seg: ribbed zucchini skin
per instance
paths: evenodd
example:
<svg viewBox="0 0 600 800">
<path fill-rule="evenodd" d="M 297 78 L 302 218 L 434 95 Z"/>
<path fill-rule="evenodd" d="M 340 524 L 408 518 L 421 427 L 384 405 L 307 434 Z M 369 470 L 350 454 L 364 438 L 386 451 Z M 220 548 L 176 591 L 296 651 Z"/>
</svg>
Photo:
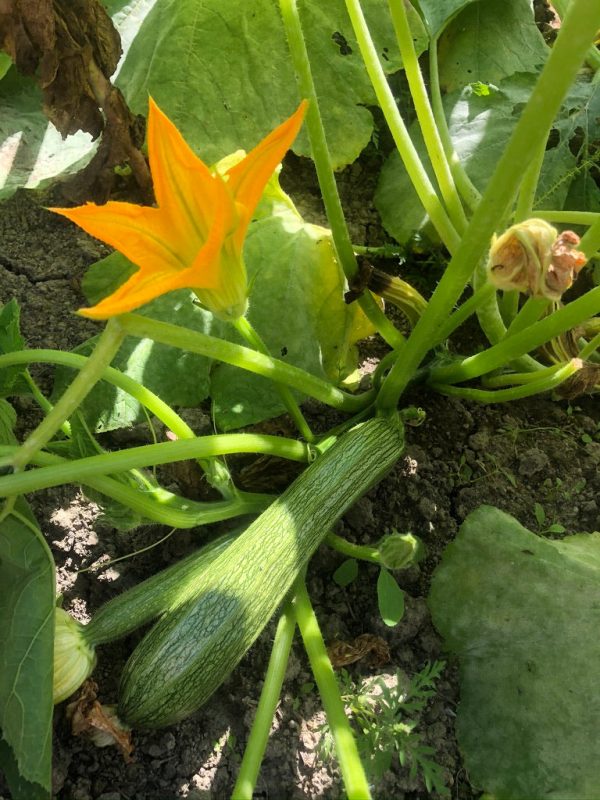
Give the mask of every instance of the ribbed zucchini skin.
<svg viewBox="0 0 600 800">
<path fill-rule="evenodd" d="M 159 620 L 134 650 L 122 673 L 118 711 L 120 719 L 134 727 L 156 728 L 172 724 L 186 717 L 204 703 L 234 668 L 261 632 L 324 537 L 340 516 L 390 469 L 402 453 L 404 442 L 401 424 L 377 418 L 363 423 L 350 431 L 314 463 L 217 558 L 192 596 Z"/>
<path fill-rule="evenodd" d="M 130 589 L 118 595 L 99 608 L 90 621 L 82 630 L 82 636 L 89 645 L 93 647 L 109 641 L 113 641 L 125 636 L 154 619 L 177 603 L 179 595 L 186 592 L 195 593 L 197 583 L 210 568 L 219 555 L 233 542 L 240 531 L 239 527 L 235 532 L 228 533 L 210 542 L 180 561 L 154 575 Z"/>
</svg>

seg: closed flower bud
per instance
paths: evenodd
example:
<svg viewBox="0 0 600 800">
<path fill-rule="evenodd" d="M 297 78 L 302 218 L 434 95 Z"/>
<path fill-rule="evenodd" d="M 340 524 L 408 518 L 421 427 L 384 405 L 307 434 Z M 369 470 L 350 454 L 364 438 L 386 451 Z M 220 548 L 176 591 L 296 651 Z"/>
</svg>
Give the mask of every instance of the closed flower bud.
<svg viewBox="0 0 600 800">
<path fill-rule="evenodd" d="M 95 668 L 96 658 L 93 648 L 88 645 L 83 634 L 84 626 L 61 608 L 55 608 L 55 617 L 54 660 L 53 700 L 55 704 L 62 702 L 77 690 L 89 676 Z"/>
<path fill-rule="evenodd" d="M 378 551 L 380 560 L 383 566 L 391 570 L 397 570 L 405 568 L 421 560 L 424 554 L 424 547 L 420 539 L 411 533 L 401 534 L 397 532 L 393 532 L 382 539 L 378 546 Z"/>
</svg>

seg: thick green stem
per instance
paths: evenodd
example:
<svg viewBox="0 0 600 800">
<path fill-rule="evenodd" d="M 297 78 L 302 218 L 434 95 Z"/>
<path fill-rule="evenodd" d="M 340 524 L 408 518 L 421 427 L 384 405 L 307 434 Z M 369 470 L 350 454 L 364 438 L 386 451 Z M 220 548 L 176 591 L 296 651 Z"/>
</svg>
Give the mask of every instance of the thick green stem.
<svg viewBox="0 0 600 800">
<path fill-rule="evenodd" d="M 38 451 L 39 452 L 76 410 L 95 385 L 102 377 L 104 371 L 116 354 L 125 336 L 125 332 L 117 319 L 110 319 L 97 342 L 93 352 L 82 369 L 52 409 L 16 452 L 12 460 L 12 467 L 16 472 L 23 469 Z"/>
<path fill-rule="evenodd" d="M 427 151 L 445 204 L 452 223 L 459 233 L 465 232 L 467 221 L 454 181 L 439 132 L 437 128 L 414 46 L 413 36 L 409 24 L 404 0 L 387 0 L 390 10 L 404 69 Z"/>
<path fill-rule="evenodd" d="M 301 96 L 310 100 L 305 122 L 322 197 L 331 230 L 336 253 L 345 275 L 349 283 L 358 273 L 358 266 L 350 238 L 335 179 L 309 60 L 297 7 L 296 0 L 278 0 L 285 28 L 291 55 Z M 395 348 L 402 344 L 404 337 L 385 316 L 369 292 L 365 292 L 358 300 L 360 307 L 390 347 Z"/>
<path fill-rule="evenodd" d="M 583 367 L 581 359 L 573 359 L 567 364 L 561 366 L 552 373 L 538 378 L 539 373 L 533 373 L 537 379 L 520 385 L 504 389 L 492 390 L 486 390 L 433 383 L 432 387 L 441 393 L 483 403 L 507 402 L 518 399 L 553 390 Z"/>
<path fill-rule="evenodd" d="M 232 800 L 252 800 L 261 764 L 268 741 L 270 731 L 281 692 L 293 640 L 296 624 L 292 603 L 288 603 L 284 608 L 279 620 L 264 682 L 252 727 L 245 747 L 244 754 L 238 775 L 232 794 Z"/>
<path fill-rule="evenodd" d="M 130 395 L 146 409 L 153 414 L 171 431 L 180 439 L 193 439 L 196 435 L 183 419 L 166 403 L 149 389 L 113 367 L 107 366 L 101 372 L 101 379 L 121 389 Z M 0 355 L 0 368 L 25 363 L 50 363 L 82 371 L 86 366 L 90 358 L 77 354 L 55 350 L 33 349 Z M 209 483 L 225 497 L 234 497 L 236 490 L 226 467 L 220 460 L 215 459 L 199 463 L 205 473 Z M 60 426 L 66 431 L 67 422 Z M 47 408 L 53 407 L 46 401 Z"/>
<path fill-rule="evenodd" d="M 546 298 L 539 298 L 529 297 L 525 302 L 516 316 L 515 316 L 507 330 L 506 336 L 511 336 L 524 330 L 531 325 L 539 320 L 550 304 L 550 301 Z"/>
<path fill-rule="evenodd" d="M 158 487 L 142 492 L 131 486 L 114 478 L 98 475 L 77 482 L 130 508 L 148 520 L 175 528 L 189 529 L 244 515 L 261 513 L 275 498 L 269 495 L 238 492 L 234 498 L 220 501 L 200 502 L 189 500 Z M 34 464 L 44 467 L 58 468 L 69 463 L 66 459 L 47 453 L 39 453 L 31 460 Z M 0 455 L 11 454 L 17 448 L 0 445 Z"/>
<path fill-rule="evenodd" d="M 498 309 L 504 325 L 511 325 L 519 310 L 520 294 L 517 290 L 504 290 L 498 302 Z"/>
<path fill-rule="evenodd" d="M 434 39 L 430 43 L 429 54 L 430 81 L 432 100 L 432 108 L 437 129 L 444 147 L 447 159 L 451 169 L 455 184 L 463 200 L 471 212 L 475 210 L 480 200 L 481 195 L 468 176 L 454 148 L 450 134 L 443 106 L 439 80 L 439 74 L 437 54 L 438 40 Z"/>
<path fill-rule="evenodd" d="M 472 296 L 467 300 L 447 319 L 446 324 L 441 327 L 437 334 L 438 338 L 435 344 L 438 344 L 444 341 L 473 314 L 478 310 L 478 308 L 486 303 L 492 298 L 496 291 L 492 284 L 486 282 L 474 292 Z"/>
<path fill-rule="evenodd" d="M 360 4 L 359 0 L 345 0 L 347 9 L 361 53 L 364 62 L 379 103 L 395 143 L 411 181 L 423 206 L 442 241 L 451 253 L 455 252 L 459 242 L 459 236 L 440 200 L 427 174 L 398 109 L 396 102 L 378 58 L 377 51 L 371 38 Z"/>
<path fill-rule="evenodd" d="M 393 408 L 434 341 L 439 340 L 438 332 L 485 253 L 500 220 L 504 218 L 514 198 L 522 177 L 523 165 L 531 160 L 547 137 L 551 125 L 589 47 L 594 32 L 600 25 L 600 3 L 592 3 L 587 0 L 574 0 L 546 64 L 527 103 L 462 240 L 450 262 L 424 313 L 415 327 L 404 350 L 402 359 L 398 359 L 383 384 L 377 402 L 380 408 Z"/>
<path fill-rule="evenodd" d="M 582 225 L 590 226 L 600 219 L 600 214 L 593 212 L 569 210 L 554 210 L 534 209 L 531 216 L 543 220 L 553 223 L 559 224 Z"/>
<path fill-rule="evenodd" d="M 583 360 L 589 359 L 600 347 L 600 333 L 598 333 L 586 344 L 582 348 L 580 352 L 580 358 Z"/>
<path fill-rule="evenodd" d="M 133 379 L 116 369 L 108 366 L 103 369 L 101 379 L 121 389 L 130 395 L 155 416 L 180 438 L 194 438 L 196 434 L 175 411 L 150 390 Z M 82 370 L 90 358 L 78 354 L 48 349 L 32 349 L 0 355 L 0 369 L 16 364 L 47 363 L 67 367 L 76 370 Z"/>
<path fill-rule="evenodd" d="M 600 215 L 597 215 L 596 218 L 582 238 L 579 244 L 578 249 L 585 253 L 588 258 L 590 258 L 596 254 L 600 249 Z"/>
<path fill-rule="evenodd" d="M 507 329 L 500 310 L 495 290 L 485 298 L 478 306 L 476 310 L 480 327 L 492 345 L 496 344 L 506 337 Z M 480 261 L 475 271 L 472 281 L 476 294 L 490 284 L 486 265 Z M 523 355 L 515 364 L 511 365 L 514 369 L 537 371 L 542 370 L 545 366 L 529 355 Z M 504 292 L 503 303 L 506 307 L 507 318 L 511 318 L 517 312 L 519 297 L 518 292 Z"/>
<path fill-rule="evenodd" d="M 518 223 L 530 218 L 533 216 L 533 208 L 537 186 L 546 150 L 546 139 L 540 145 L 532 160 L 526 170 L 519 191 L 515 213 L 514 222 Z"/>
<path fill-rule="evenodd" d="M 516 385 L 530 383 L 540 380 L 543 377 L 552 375 L 564 366 L 564 363 L 548 366 L 541 370 L 534 372 L 515 373 L 513 372 L 498 374 L 500 375 L 486 376 L 482 382 L 486 389 L 499 388 Z"/>
<path fill-rule="evenodd" d="M 192 439 L 172 441 L 130 448 L 125 450 L 97 455 L 66 462 L 60 466 L 43 468 L 0 477 L 0 496 L 24 493 L 72 482 L 77 482 L 94 476 L 115 474 L 133 469 L 197 458 L 204 459 L 233 453 L 261 453 L 307 463 L 312 459 L 308 446 L 296 440 L 262 434 L 221 434 Z"/>
<path fill-rule="evenodd" d="M 333 669 L 325 645 L 305 584 L 298 585 L 294 603 L 297 622 L 317 685 L 334 741 L 348 800 L 370 800 L 371 796 L 368 783 L 353 734 L 347 717 Z"/>
<path fill-rule="evenodd" d="M 467 358 L 456 364 L 431 368 L 428 383 L 437 384 L 457 383 L 475 378 L 499 368 L 513 361 L 522 355 L 535 349 L 600 312 L 600 287 L 596 287 L 574 301 L 534 324 L 528 329 L 506 338 L 487 350 Z"/>
<path fill-rule="evenodd" d="M 299 406 L 289 388 L 283 384 L 277 383 L 275 385 L 279 393 L 282 400 L 300 433 L 307 442 L 314 442 L 314 436 Z M 249 344 L 260 352 L 270 357 L 270 353 L 259 334 L 247 319 L 246 317 L 240 317 L 232 323 L 236 329 L 240 334 Z"/>
<path fill-rule="evenodd" d="M 202 333 L 134 314 L 125 314 L 120 318 L 124 328 L 129 335 L 141 338 L 150 338 L 156 341 L 209 357 L 252 372 L 288 386 L 323 402 L 335 408 L 352 413 L 360 411 L 374 400 L 372 393 L 368 392 L 358 396 L 351 395 L 338 389 L 331 384 L 301 369 L 248 348 L 225 341 Z"/>
<path fill-rule="evenodd" d="M 600 70 L 600 52 L 593 44 L 587 52 L 585 60 L 588 66 L 592 68 L 596 72 Z M 569 8 L 569 0 L 553 0 L 553 7 L 563 20 Z"/>
</svg>

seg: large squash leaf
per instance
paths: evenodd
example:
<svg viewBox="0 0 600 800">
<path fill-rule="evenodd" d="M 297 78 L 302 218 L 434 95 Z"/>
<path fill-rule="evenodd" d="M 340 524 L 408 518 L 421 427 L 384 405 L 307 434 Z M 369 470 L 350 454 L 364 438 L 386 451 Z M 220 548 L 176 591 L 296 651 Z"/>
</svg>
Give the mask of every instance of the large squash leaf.
<svg viewBox="0 0 600 800">
<path fill-rule="evenodd" d="M 600 676 L 600 533 L 575 535 L 560 541 L 546 540 L 526 530 L 513 517 L 486 505 L 471 514 L 464 522 L 455 541 L 449 545 L 434 575 L 429 601 L 435 624 L 444 637 L 447 647 L 460 658 L 461 696 L 457 719 L 457 734 L 471 782 L 489 792 L 498 800 L 519 800 L 544 797 L 553 800 L 596 800 L 600 795 L 600 741 L 597 735 L 600 724 L 600 696 L 597 689 Z"/>
<path fill-rule="evenodd" d="M 0 523 L 0 653 L 0 768 L 5 772 L 14 800 L 33 800 L 50 797 L 51 776 L 52 697 L 55 575 L 52 557 L 26 501 L 18 499 L 14 512 Z"/>
<path fill-rule="evenodd" d="M 548 49 L 535 23 L 532 6 L 528 0 L 481 0 L 467 6 L 452 21 L 444 31 L 439 44 L 440 83 L 446 91 L 453 91 L 473 82 L 496 83 L 518 72 L 536 72 L 544 63 L 548 54 Z"/>
<path fill-rule="evenodd" d="M 600 85 L 582 77 L 572 88 L 565 100 L 555 121 L 549 138 L 536 193 L 535 209 L 600 210 L 600 193 L 593 176 L 597 159 L 596 151 L 600 140 Z M 536 80 L 534 73 L 518 73 L 502 81 L 496 86 L 467 86 L 461 91 L 444 96 L 444 107 L 454 148 L 469 176 L 479 190 L 483 191 L 503 151 Z M 394 152 L 383 166 L 376 195 L 376 203 L 386 230 L 400 242 L 406 242 L 416 230 L 424 228 L 428 223 L 428 217 L 420 203 L 398 155 Z M 418 127 L 415 123 L 409 131 L 430 175 L 431 170 Z"/>
</svg>

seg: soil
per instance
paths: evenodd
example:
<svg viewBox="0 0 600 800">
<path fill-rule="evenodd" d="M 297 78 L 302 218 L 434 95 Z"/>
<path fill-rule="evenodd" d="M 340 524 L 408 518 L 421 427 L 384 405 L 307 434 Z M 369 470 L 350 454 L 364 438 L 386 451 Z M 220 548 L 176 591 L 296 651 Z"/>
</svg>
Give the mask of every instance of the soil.
<svg viewBox="0 0 600 800">
<path fill-rule="evenodd" d="M 567 533 L 595 530 L 598 525 L 600 443 L 598 439 L 598 403 L 588 396 L 569 402 L 541 398 L 499 406 L 482 406 L 434 395 L 418 387 L 405 401 L 426 409 L 426 421 L 419 427 L 407 427 L 407 452 L 388 477 L 358 502 L 338 525 L 338 532 L 355 542 L 372 543 L 391 530 L 411 531 L 423 539 L 428 553 L 423 563 L 396 574 L 407 595 L 405 616 L 395 628 L 386 627 L 378 613 L 375 585 L 377 569 L 362 564 L 358 579 L 343 590 L 332 581 L 332 574 L 344 558 L 323 546 L 313 559 L 309 575 L 309 589 L 327 642 L 350 642 L 363 633 L 380 637 L 389 645 L 390 662 L 374 669 L 366 659 L 346 668 L 354 679 L 378 673 L 389 680 L 400 668 L 409 678 L 430 662 L 444 658 L 446 666 L 416 729 L 443 768 L 452 797 L 469 800 L 480 796 L 463 768 L 453 724 L 459 696 L 456 664 L 444 654 L 442 641 L 432 625 L 426 602 L 431 573 L 466 515 L 484 502 L 508 511 L 531 530 L 540 530 L 533 505 L 538 502 L 545 511 L 544 528 L 559 522 Z M 72 736 L 63 705 L 56 709 L 54 779 L 55 795 L 62 800 L 167 800 L 229 797 L 257 702 L 274 632 L 273 622 L 210 703 L 180 725 L 154 732 L 134 732 L 133 762 L 126 764 L 114 748 L 97 749 L 89 740 Z M 22 305 L 22 329 L 30 347 L 73 347 L 97 331 L 97 325 L 71 314 L 83 302 L 78 283 L 87 265 L 106 254 L 104 247 L 44 210 L 35 194 L 20 192 L 0 208 L 0 301 L 16 297 Z M 118 558 L 159 540 L 166 532 L 156 525 L 123 535 L 101 523 L 98 508 L 72 486 L 38 493 L 30 499 L 57 562 L 58 590 L 64 594 L 64 607 L 85 621 L 102 602 L 190 551 L 207 531 L 178 532 L 156 548 L 97 572 L 79 571 L 101 560 Z M 303 649 L 296 643 L 255 796 L 261 798 L 335 798 L 343 795 L 335 761 L 324 757 L 320 744 L 324 719 Z M 369 168 L 362 163 L 353 166 L 340 177 L 356 241 L 378 244 L 383 236 L 370 203 Z M 375 787 L 375 796 L 419 800 L 439 797 L 394 760 L 392 768 Z M 102 702 L 115 701 L 119 670 L 135 642 L 135 638 L 101 649 L 96 675 Z M 312 173 L 305 163 L 292 158 L 286 185 L 295 195 L 302 188 L 300 208 L 315 221 L 321 221 Z M 37 411 L 26 399 L 16 399 L 23 432 L 35 425 Z M 371 367 L 379 345 L 373 341 L 365 352 L 365 372 Z M 317 425 L 327 412 L 311 403 L 306 409 Z M 50 370 L 33 370 L 44 388 L 50 388 Z M 135 429 L 119 439 L 121 446 L 139 435 Z M 0 800 L 9 796 L 0 779 Z"/>
</svg>

